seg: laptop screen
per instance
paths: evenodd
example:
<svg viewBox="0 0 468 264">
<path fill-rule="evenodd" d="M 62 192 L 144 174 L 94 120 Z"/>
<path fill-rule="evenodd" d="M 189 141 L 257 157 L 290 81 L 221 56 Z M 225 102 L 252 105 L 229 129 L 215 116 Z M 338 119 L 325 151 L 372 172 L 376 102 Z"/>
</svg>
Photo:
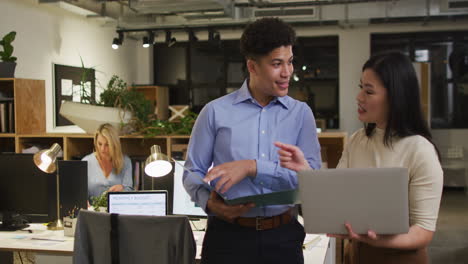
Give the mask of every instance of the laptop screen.
<svg viewBox="0 0 468 264">
<path fill-rule="evenodd" d="M 146 215 L 163 216 L 167 215 L 167 191 L 140 191 L 136 192 L 108 192 L 108 212 L 113 213 L 131 215 Z"/>
</svg>

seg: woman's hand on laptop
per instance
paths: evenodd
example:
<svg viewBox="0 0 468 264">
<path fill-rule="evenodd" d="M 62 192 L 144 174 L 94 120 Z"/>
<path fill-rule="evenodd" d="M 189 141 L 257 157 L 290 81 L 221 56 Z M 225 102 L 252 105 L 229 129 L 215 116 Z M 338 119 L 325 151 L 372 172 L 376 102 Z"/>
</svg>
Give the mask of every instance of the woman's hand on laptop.
<svg viewBox="0 0 468 264">
<path fill-rule="evenodd" d="M 346 227 L 348 233 L 347 235 L 339 234 L 327 234 L 327 236 L 332 237 L 344 239 L 350 239 L 359 241 L 364 242 L 368 244 L 374 244 L 373 242 L 378 241 L 379 237 L 373 230 L 369 230 L 368 229 L 367 234 L 358 234 L 354 232 L 350 223 L 345 223 L 345 229 Z"/>
<path fill-rule="evenodd" d="M 355 233 L 349 223 L 344 223 L 348 233 L 347 235 L 333 234 L 327 234 L 327 236 L 332 237 L 347 239 L 351 239 L 366 243 L 373 246 L 378 247 L 393 248 L 407 250 L 413 250 L 423 248 L 428 246 L 431 241 L 434 232 L 425 229 L 416 225 L 411 226 L 408 233 L 403 234 L 387 235 L 380 235 L 376 234 L 373 230 L 369 230 L 366 234 L 360 235 Z"/>
<path fill-rule="evenodd" d="M 298 172 L 304 170 L 311 169 L 307 161 L 304 156 L 303 152 L 296 146 L 279 142 L 275 142 L 274 145 L 279 148 L 278 153 L 279 155 L 280 165 L 285 168 Z"/>
</svg>

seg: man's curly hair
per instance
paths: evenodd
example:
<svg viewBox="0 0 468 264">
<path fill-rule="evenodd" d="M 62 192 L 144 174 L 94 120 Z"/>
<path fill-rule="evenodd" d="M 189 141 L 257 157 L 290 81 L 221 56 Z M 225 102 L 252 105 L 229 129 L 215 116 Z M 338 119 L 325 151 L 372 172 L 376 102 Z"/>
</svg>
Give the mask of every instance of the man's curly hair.
<svg viewBox="0 0 468 264">
<path fill-rule="evenodd" d="M 244 31 L 240 40 L 240 50 L 242 55 L 247 58 L 252 59 L 266 55 L 278 47 L 285 46 L 294 45 L 296 36 L 293 28 L 289 25 L 278 18 L 273 18 L 269 17 L 256 20 L 255 22 L 248 24 Z"/>
</svg>

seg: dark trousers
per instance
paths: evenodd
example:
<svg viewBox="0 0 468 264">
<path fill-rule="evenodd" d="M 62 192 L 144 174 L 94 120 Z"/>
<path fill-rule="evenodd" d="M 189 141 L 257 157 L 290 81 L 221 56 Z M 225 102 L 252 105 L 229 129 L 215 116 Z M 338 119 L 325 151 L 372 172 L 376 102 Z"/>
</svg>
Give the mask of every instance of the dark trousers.
<svg viewBox="0 0 468 264">
<path fill-rule="evenodd" d="M 209 217 L 208 221 L 207 230 L 204 238 L 202 252 L 202 264 L 271 264 L 277 263 L 300 264 L 304 263 L 302 247 L 305 236 L 304 227 L 294 217 L 289 224 L 284 224 L 274 229 L 257 231 L 253 228 L 242 227 L 236 224 L 232 224 L 219 219 L 215 217 Z"/>
</svg>

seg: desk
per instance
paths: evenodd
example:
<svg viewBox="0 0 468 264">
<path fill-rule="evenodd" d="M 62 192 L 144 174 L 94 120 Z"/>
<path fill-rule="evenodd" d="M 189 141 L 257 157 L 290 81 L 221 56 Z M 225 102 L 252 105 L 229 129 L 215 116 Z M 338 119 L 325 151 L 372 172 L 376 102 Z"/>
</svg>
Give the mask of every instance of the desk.
<svg viewBox="0 0 468 264">
<path fill-rule="evenodd" d="M 65 237 L 62 230 L 53 231 L 51 230 L 47 230 L 47 227 L 41 224 L 30 224 L 30 227 L 25 230 L 32 230 L 32 233 L 22 230 L 11 232 L 0 232 L 0 250 L 7 251 L 23 251 L 36 253 L 36 264 L 47 263 L 53 263 L 57 264 L 62 263 L 72 263 L 74 237 Z"/>
<path fill-rule="evenodd" d="M 46 226 L 39 224 L 30 224 L 28 230 L 32 230 L 32 234 L 24 230 L 9 232 L 0 232 L 0 250 L 7 251 L 19 251 L 34 252 L 36 255 L 36 264 L 48 263 L 62 264 L 72 263 L 74 237 L 65 237 L 62 230 L 57 231 L 47 230 Z M 324 235 L 320 235 L 306 234 L 304 254 L 305 263 L 334 263 L 334 261 L 325 261 L 327 255 L 332 255 L 328 249 L 329 245 L 329 238 Z M 197 252 L 196 259 L 200 259 L 204 231 L 193 231 L 197 247 Z"/>
</svg>

